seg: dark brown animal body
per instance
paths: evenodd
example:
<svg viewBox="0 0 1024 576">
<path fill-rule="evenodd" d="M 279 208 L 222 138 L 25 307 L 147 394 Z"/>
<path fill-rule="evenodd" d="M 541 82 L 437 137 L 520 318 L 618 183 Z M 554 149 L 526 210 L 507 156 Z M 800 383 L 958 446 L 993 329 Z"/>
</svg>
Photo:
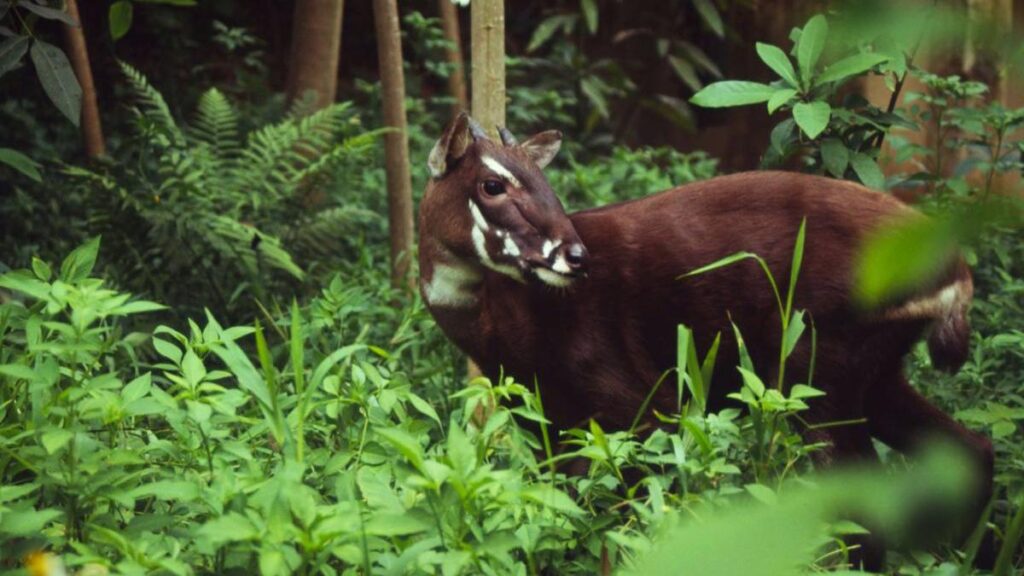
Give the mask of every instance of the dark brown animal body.
<svg viewBox="0 0 1024 576">
<path fill-rule="evenodd" d="M 421 287 L 428 306 L 444 332 L 492 378 L 502 372 L 528 384 L 537 380 L 548 417 L 559 427 L 582 425 L 591 417 L 610 429 L 628 428 L 658 377 L 676 365 L 676 325 L 690 326 L 703 352 L 719 332 L 723 337 L 712 385 L 710 410 L 724 407 L 726 394 L 739 388 L 737 353 L 729 319 L 738 326 L 760 375 L 776 374 L 781 338 L 779 312 L 767 278 L 755 261 L 745 261 L 685 279 L 679 276 L 741 250 L 759 254 L 782 284 L 788 279 L 794 244 L 801 221 L 806 218 L 806 245 L 793 308 L 806 310 L 817 331 L 813 383 L 827 395 L 812 402 L 808 420 L 818 423 L 864 419 L 867 423 L 821 428 L 808 435 L 830 446 L 821 455 L 823 461 L 874 459 L 872 436 L 901 451 L 912 450 L 921 440 L 937 434 L 953 439 L 974 454 L 986 488 L 977 501 L 988 501 L 993 461 L 991 442 L 957 424 L 911 388 L 903 375 L 904 356 L 926 335 L 935 365 L 956 370 L 967 357 L 969 337 L 966 316 L 972 290 L 970 272 L 962 262 L 953 262 L 937 280 L 876 311 L 860 310 L 852 298 L 853 259 L 865 236 L 886 221 L 916 213 L 896 199 L 845 181 L 781 172 L 744 173 L 691 184 L 639 200 L 566 215 L 546 197 L 545 210 L 536 209 L 534 196 L 547 193 L 517 149 L 480 140 L 453 155 L 425 195 L 420 214 Z M 787 363 L 788 384 L 806 380 L 810 365 L 810 339 L 805 336 Z M 654 398 L 653 409 L 675 411 L 675 391 L 667 387 Z M 570 259 L 549 246 L 568 247 L 580 257 Z M 509 182 L 494 196 L 491 182 L 496 177 Z M 571 280 L 550 272 L 571 271 Z"/>
</svg>

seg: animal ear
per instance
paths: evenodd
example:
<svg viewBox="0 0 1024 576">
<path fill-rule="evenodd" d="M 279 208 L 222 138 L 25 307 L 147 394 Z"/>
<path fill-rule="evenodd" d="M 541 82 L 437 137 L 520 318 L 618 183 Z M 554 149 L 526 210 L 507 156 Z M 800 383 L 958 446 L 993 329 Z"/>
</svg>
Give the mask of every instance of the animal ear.
<svg viewBox="0 0 1024 576">
<path fill-rule="evenodd" d="M 544 168 L 553 160 L 560 148 L 562 139 L 562 132 L 555 130 L 550 130 L 536 134 L 520 144 L 519 146 L 540 169 Z"/>
<path fill-rule="evenodd" d="M 428 167 L 433 178 L 438 178 L 444 175 L 452 162 L 462 157 L 472 142 L 470 131 L 470 125 L 472 121 L 466 112 L 462 112 L 451 122 L 441 137 L 436 143 L 428 157 Z"/>
</svg>

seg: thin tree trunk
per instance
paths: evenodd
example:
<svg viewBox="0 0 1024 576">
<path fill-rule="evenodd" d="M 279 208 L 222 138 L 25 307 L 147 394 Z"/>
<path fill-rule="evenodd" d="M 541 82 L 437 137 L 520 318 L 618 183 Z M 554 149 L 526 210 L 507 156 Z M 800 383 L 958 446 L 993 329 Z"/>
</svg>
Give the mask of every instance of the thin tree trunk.
<svg viewBox="0 0 1024 576">
<path fill-rule="evenodd" d="M 447 59 L 452 69 L 448 78 L 449 92 L 454 100 L 453 109 L 453 114 L 470 109 L 469 105 L 465 80 L 463 57 L 461 45 L 461 38 L 457 8 L 451 0 L 438 0 L 444 34 L 449 43 L 449 47 L 446 52 Z"/>
<path fill-rule="evenodd" d="M 66 9 L 69 16 L 78 22 L 78 26 L 64 25 L 64 33 L 68 55 L 74 71 L 82 90 L 81 131 L 84 146 L 87 157 L 94 158 L 105 155 L 105 146 L 95 87 L 82 24 L 76 0 L 66 0 Z"/>
<path fill-rule="evenodd" d="M 399 19 L 396 0 L 374 0 L 373 5 L 377 39 L 384 119 L 384 125 L 392 129 L 385 136 L 386 173 L 388 196 L 392 286 L 412 289 L 412 279 L 409 272 L 413 242 L 413 216 L 406 118 L 404 104 L 405 93 Z"/>
<path fill-rule="evenodd" d="M 290 60 L 287 87 L 287 94 L 290 102 L 303 97 L 310 91 L 315 92 L 315 108 L 320 109 L 334 102 L 336 95 L 344 0 L 298 0 L 295 6 Z"/>
<path fill-rule="evenodd" d="M 494 139 L 498 139 L 497 127 L 506 125 L 505 34 L 504 0 L 473 0 L 470 5 L 471 17 L 471 57 L 472 115 Z M 485 411 L 482 405 L 475 416 L 478 422 L 485 421 L 494 408 L 490 405 Z M 470 360 L 468 364 L 468 372 L 470 379 L 481 374 L 479 368 Z"/>
<path fill-rule="evenodd" d="M 504 0 L 473 0 L 470 6 L 471 14 L 472 84 L 472 115 L 493 137 L 497 138 L 497 126 L 505 126 L 506 102 L 505 63 L 504 39 L 505 33 Z"/>
</svg>

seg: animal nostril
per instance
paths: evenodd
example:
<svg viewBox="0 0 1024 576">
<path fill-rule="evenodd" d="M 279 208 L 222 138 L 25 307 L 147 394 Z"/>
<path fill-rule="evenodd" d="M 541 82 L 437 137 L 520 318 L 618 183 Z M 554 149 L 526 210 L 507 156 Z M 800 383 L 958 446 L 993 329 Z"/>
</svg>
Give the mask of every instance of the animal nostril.
<svg viewBox="0 0 1024 576">
<path fill-rule="evenodd" d="M 585 262 L 586 251 L 581 244 L 573 244 L 567 248 L 565 255 L 566 261 L 569 266 L 575 269 L 579 269 L 582 268 Z"/>
</svg>

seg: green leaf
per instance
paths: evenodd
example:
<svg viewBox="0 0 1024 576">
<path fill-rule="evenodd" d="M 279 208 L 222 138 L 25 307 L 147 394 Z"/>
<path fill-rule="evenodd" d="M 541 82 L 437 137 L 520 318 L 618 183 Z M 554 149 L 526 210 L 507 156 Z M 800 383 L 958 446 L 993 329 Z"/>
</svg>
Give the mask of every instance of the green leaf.
<svg viewBox="0 0 1024 576">
<path fill-rule="evenodd" d="M 570 25 L 576 21 L 577 16 L 561 15 L 556 15 L 543 20 L 536 28 L 527 47 L 527 52 L 533 52 L 549 40 L 560 27 L 565 27 Z"/>
<path fill-rule="evenodd" d="M 833 138 L 829 138 L 822 141 L 820 149 L 824 166 L 828 172 L 837 178 L 843 178 L 849 163 L 849 151 L 841 140 Z"/>
<path fill-rule="evenodd" d="M 31 48 L 30 55 L 36 69 L 38 77 L 46 94 L 54 104 L 75 126 L 79 125 L 80 119 L 82 96 L 82 90 L 67 58 L 60 48 L 40 40 L 36 39 Z"/>
<path fill-rule="evenodd" d="M 781 107 L 789 103 L 797 94 L 796 89 L 781 89 L 776 91 L 769 100 L 767 105 L 768 113 L 772 114 Z"/>
<path fill-rule="evenodd" d="M 754 483 L 756 484 L 749 484 L 745 486 L 746 491 L 752 495 L 757 500 L 768 505 L 776 504 L 778 500 L 778 494 L 770 488 L 762 484 Z"/>
<path fill-rule="evenodd" d="M 236 512 L 229 512 L 206 523 L 198 530 L 198 534 L 212 546 L 218 548 L 225 543 L 238 541 L 255 540 L 259 538 L 259 532 L 249 519 Z"/>
<path fill-rule="evenodd" d="M 847 57 L 828 66 L 824 71 L 816 80 L 816 84 L 821 84 L 840 81 L 852 76 L 860 74 L 869 70 L 875 66 L 889 60 L 888 56 L 881 54 L 863 53 Z"/>
<path fill-rule="evenodd" d="M 581 7 L 587 27 L 591 35 L 595 34 L 598 30 L 599 16 L 596 0 L 581 0 Z"/>
<path fill-rule="evenodd" d="M 109 7 L 108 17 L 111 37 L 115 40 L 122 38 L 129 30 L 132 24 L 133 18 L 133 3 L 129 0 L 118 0 Z"/>
<path fill-rule="evenodd" d="M 423 449 L 418 440 L 399 428 L 376 429 L 377 434 L 384 440 L 399 450 L 400 453 L 416 468 L 424 473 L 424 454 Z"/>
<path fill-rule="evenodd" d="M 527 488 L 521 492 L 521 497 L 527 500 L 535 502 L 559 512 L 575 516 L 583 515 L 583 511 L 572 498 L 562 491 L 550 485 L 535 485 Z"/>
<path fill-rule="evenodd" d="M 8 511 L 2 512 L 2 522 L 0 522 L 0 534 L 7 534 L 12 536 L 39 537 L 40 533 L 45 526 L 62 515 L 61 511 L 52 509 L 38 510 L 28 510 Z"/>
<path fill-rule="evenodd" d="M 756 51 L 763 62 L 767 65 L 793 88 L 799 88 L 800 84 L 793 66 L 788 56 L 779 48 L 773 45 L 759 42 L 756 45 Z"/>
<path fill-rule="evenodd" d="M 724 26 L 719 11 L 710 0 L 692 0 L 694 6 L 697 10 L 703 20 L 718 37 L 724 37 Z"/>
<path fill-rule="evenodd" d="M 831 107 L 827 102 L 821 101 L 815 101 L 810 103 L 802 102 L 796 104 L 793 108 L 793 115 L 797 124 L 806 135 L 813 140 L 818 136 L 827 128 L 831 115 Z"/>
<path fill-rule="evenodd" d="M 0 162 L 7 165 L 33 180 L 37 182 L 42 182 L 41 174 L 38 169 L 40 165 L 30 158 L 18 151 L 8 148 L 0 148 Z"/>
<path fill-rule="evenodd" d="M 690 88 L 694 91 L 698 91 L 704 86 L 698 77 L 694 68 L 690 63 L 676 56 L 670 55 L 668 58 L 671 66 L 676 75 Z"/>
<path fill-rule="evenodd" d="M 130 496 L 136 499 L 149 497 L 153 497 L 158 500 L 167 501 L 176 500 L 184 502 L 196 500 L 200 494 L 199 486 L 195 482 L 176 480 L 166 480 L 153 482 L 139 486 L 130 492 Z"/>
<path fill-rule="evenodd" d="M 736 262 L 747 259 L 757 259 L 758 257 L 752 253 L 743 251 L 732 254 L 714 262 L 682 275 L 676 279 L 684 278 L 701 274 L 730 265 Z"/>
<path fill-rule="evenodd" d="M 52 455 L 68 444 L 75 435 L 72 431 L 64 429 L 52 429 L 44 432 L 40 438 L 40 441 L 47 453 Z"/>
<path fill-rule="evenodd" d="M 29 36 L 16 36 L 6 39 L 0 43 L 0 77 L 15 67 L 21 60 L 29 48 L 30 40 Z"/>
<path fill-rule="evenodd" d="M 365 525 L 365 530 L 368 535 L 385 537 L 404 536 L 420 533 L 432 528 L 430 522 L 407 513 L 375 512 Z"/>
<path fill-rule="evenodd" d="M 775 88 L 762 83 L 743 81 L 721 81 L 709 85 L 693 96 L 689 101 L 696 105 L 709 108 L 727 107 L 761 103 L 768 101 L 775 92 Z"/>
<path fill-rule="evenodd" d="M 824 48 L 828 32 L 828 24 L 826 18 L 819 14 L 809 20 L 802 30 L 797 48 L 797 60 L 801 75 L 805 86 L 811 86 L 814 69 Z"/>
<path fill-rule="evenodd" d="M 742 367 L 737 367 L 741 374 L 744 384 L 754 393 L 757 398 L 761 398 L 767 389 L 760 377 L 752 371 Z"/>
<path fill-rule="evenodd" d="M 803 319 L 804 311 L 798 311 L 792 315 L 783 338 L 783 349 L 784 357 L 788 358 L 791 354 L 803 333 L 806 327 Z"/>
<path fill-rule="evenodd" d="M 95 265 L 101 240 L 99 236 L 95 236 L 74 250 L 64 259 L 61 266 L 60 279 L 69 283 L 74 283 L 79 282 L 89 277 L 93 270 Z"/>
<path fill-rule="evenodd" d="M 47 262 L 35 256 L 32 259 L 32 268 L 33 272 L 39 280 L 46 282 L 50 280 L 52 276 L 52 270 Z"/>
<path fill-rule="evenodd" d="M 801 399 L 825 396 L 825 392 L 804 384 L 796 384 L 791 388 L 789 397 L 792 399 Z"/>
<path fill-rule="evenodd" d="M 850 160 L 850 164 L 860 180 L 864 185 L 877 190 L 885 190 L 885 178 L 883 173 L 873 158 L 867 154 L 861 153 L 856 153 Z"/>
<path fill-rule="evenodd" d="M 52 8 L 39 4 L 30 0 L 19 0 L 18 7 L 32 12 L 45 19 L 52 20 L 57 20 L 76 28 L 79 24 L 65 11 Z"/>
<path fill-rule="evenodd" d="M 41 281 L 25 272 L 19 271 L 13 271 L 0 276 L 0 287 L 25 294 L 37 300 L 44 300 L 49 297 L 51 287 L 48 283 Z"/>
</svg>

